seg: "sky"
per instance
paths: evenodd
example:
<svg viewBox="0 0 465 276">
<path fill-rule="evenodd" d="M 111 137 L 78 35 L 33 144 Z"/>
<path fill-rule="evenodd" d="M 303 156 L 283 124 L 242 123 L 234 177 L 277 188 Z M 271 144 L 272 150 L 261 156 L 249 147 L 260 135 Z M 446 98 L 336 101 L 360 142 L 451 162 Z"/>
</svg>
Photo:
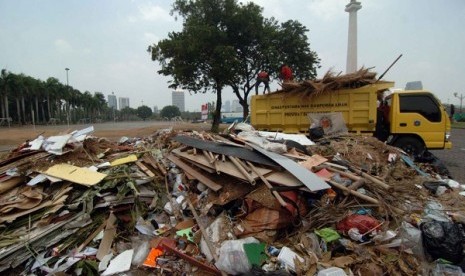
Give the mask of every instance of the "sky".
<svg viewBox="0 0 465 276">
<path fill-rule="evenodd" d="M 169 15 L 173 1 L 158 0 L 43 0 L 39 1 L 21 0 L 0 0 L 0 68 L 17 74 L 22 73 L 43 80 L 53 76 L 66 85 L 67 79 L 65 68 L 69 68 L 68 75 L 68 84 L 81 91 L 101 92 L 106 96 L 113 92 L 118 97 L 130 97 L 130 107 L 136 108 L 142 105 L 161 108 L 171 104 L 171 91 L 168 87 L 169 77 L 159 75 L 160 64 L 152 61 L 147 50 L 148 46 L 168 37 L 169 32 L 182 30 L 182 22 Z M 465 97 L 465 0 L 436 1 L 430 0 L 361 0 L 362 9 L 358 11 L 358 67 L 374 67 L 373 71 L 381 75 L 401 53 L 402 57 L 382 79 L 396 82 L 396 88 L 404 88 L 408 81 L 422 81 L 423 88 L 432 92 L 443 102 L 460 106 L 460 99 L 454 96 L 455 92 Z M 297 20 L 309 29 L 308 36 L 311 50 L 315 51 L 321 60 L 318 77 L 322 77 L 328 70 L 345 73 L 348 35 L 348 13 L 343 10 L 350 0 L 254 0 L 253 2 L 263 7 L 263 15 L 268 18 L 275 17 L 278 21 Z M 209 94 L 186 94 L 186 111 L 199 111 L 202 103 L 214 101 L 217 95 Z M 223 101 L 236 99 L 229 89 L 223 92 Z M 271 85 L 271 90 L 279 89 L 275 80 Z"/>
</svg>

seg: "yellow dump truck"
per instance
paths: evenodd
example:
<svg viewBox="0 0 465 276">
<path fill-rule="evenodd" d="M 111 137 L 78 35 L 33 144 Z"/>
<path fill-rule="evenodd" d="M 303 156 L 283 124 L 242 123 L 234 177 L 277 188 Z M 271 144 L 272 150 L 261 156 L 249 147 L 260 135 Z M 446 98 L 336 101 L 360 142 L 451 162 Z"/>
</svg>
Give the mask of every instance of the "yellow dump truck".
<svg viewBox="0 0 465 276">
<path fill-rule="evenodd" d="M 341 113 L 349 132 L 369 133 L 390 144 L 396 146 L 413 155 L 422 154 L 425 149 L 450 149 L 452 145 L 449 139 L 451 126 L 449 117 L 441 103 L 432 93 L 425 91 L 395 91 L 381 101 L 388 112 L 382 112 L 379 107 L 380 103 L 379 94 L 395 86 L 393 82 L 379 81 L 372 84 L 368 84 L 361 87 L 310 93 L 297 89 L 290 91 L 280 91 L 263 95 L 252 96 L 250 116 L 252 126 L 259 130 L 275 131 L 287 133 L 308 133 L 311 124 L 308 113 Z"/>
</svg>

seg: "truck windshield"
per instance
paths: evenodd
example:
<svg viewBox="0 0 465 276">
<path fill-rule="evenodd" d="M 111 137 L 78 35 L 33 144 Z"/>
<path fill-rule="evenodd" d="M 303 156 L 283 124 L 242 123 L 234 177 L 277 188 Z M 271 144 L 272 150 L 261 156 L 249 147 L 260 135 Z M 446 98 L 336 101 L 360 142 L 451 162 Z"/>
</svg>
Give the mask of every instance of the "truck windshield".
<svg viewBox="0 0 465 276">
<path fill-rule="evenodd" d="M 400 101 L 400 113 L 419 113 L 427 119 L 432 122 L 441 122 L 441 114 L 438 103 L 429 95 L 399 95 Z"/>
</svg>

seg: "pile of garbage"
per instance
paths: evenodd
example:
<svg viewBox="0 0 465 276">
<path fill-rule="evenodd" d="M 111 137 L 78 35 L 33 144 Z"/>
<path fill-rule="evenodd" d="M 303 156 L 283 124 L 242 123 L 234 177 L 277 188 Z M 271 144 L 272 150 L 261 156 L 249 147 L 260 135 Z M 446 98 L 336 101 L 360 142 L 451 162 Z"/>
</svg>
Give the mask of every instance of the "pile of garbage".
<svg viewBox="0 0 465 276">
<path fill-rule="evenodd" d="M 239 275 L 407 275 L 439 273 L 461 273 L 464 263 L 462 225 L 465 221 L 464 185 L 438 173 L 432 164 L 415 162 L 397 148 L 386 145 L 372 137 L 343 134 L 313 141 L 302 135 L 258 132 L 249 127 L 235 127 L 220 135 L 203 132 L 160 130 L 148 137 L 138 138 L 123 137 L 117 142 L 92 136 L 93 127 L 62 135 L 38 138 L 21 144 L 0 162 L 0 272 L 4 275 L 32 274 L 43 275 L 63 273 L 77 275 L 104 275 L 140 273 L 166 275 Z"/>
<path fill-rule="evenodd" d="M 329 70 L 321 79 L 307 80 L 300 82 L 287 82 L 282 84 L 282 92 L 289 93 L 294 93 L 303 94 L 306 96 L 322 93 L 332 92 L 343 89 L 352 89 L 375 83 L 380 81 L 376 78 L 377 72 L 370 72 L 370 68 L 365 68 L 361 67 L 358 71 L 342 75 Z"/>
</svg>

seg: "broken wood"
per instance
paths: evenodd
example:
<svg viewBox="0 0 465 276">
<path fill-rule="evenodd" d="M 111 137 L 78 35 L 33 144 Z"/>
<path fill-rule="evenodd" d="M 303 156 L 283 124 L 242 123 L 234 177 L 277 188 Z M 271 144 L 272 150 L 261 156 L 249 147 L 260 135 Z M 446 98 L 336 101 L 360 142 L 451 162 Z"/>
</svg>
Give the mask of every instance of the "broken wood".
<svg viewBox="0 0 465 276">
<path fill-rule="evenodd" d="M 380 187 L 386 190 L 391 190 L 394 188 L 387 184 L 371 175 L 362 171 L 362 170 L 352 167 L 350 167 L 349 170 L 363 177 L 364 177 L 375 184 L 376 184 Z"/>
<path fill-rule="evenodd" d="M 222 186 L 214 182 L 206 177 L 206 176 L 199 172 L 177 157 L 171 154 L 170 154 L 166 157 L 180 168 L 188 173 L 195 178 L 200 182 L 216 192 L 220 190 Z"/>
<path fill-rule="evenodd" d="M 358 192 L 353 190 L 349 189 L 343 185 L 331 180 L 327 180 L 325 181 L 334 187 L 335 187 L 343 191 L 345 191 L 352 195 L 371 203 L 378 205 L 380 207 L 382 207 L 380 203 L 377 199 L 371 197 Z M 391 209 L 395 212 L 399 214 L 405 213 L 404 212 L 404 211 L 398 208 L 392 207 Z"/>
<path fill-rule="evenodd" d="M 236 167 L 247 179 L 252 185 L 255 185 L 256 183 L 255 179 L 249 174 L 239 162 L 237 158 L 232 156 L 228 156 L 228 157 Z"/>
<path fill-rule="evenodd" d="M 85 248 L 87 244 L 88 244 L 104 229 L 107 224 L 107 220 L 105 220 L 83 243 L 82 242 L 80 246 L 76 248 L 75 252 L 76 254 L 80 252 L 83 248 Z"/>
<path fill-rule="evenodd" d="M 196 221 L 200 229 L 202 235 L 207 245 L 209 250 L 213 257 L 216 262 L 218 261 L 218 256 L 216 253 L 216 251 L 204 226 L 202 223 L 198 214 L 189 198 L 186 198 L 189 208 L 193 214 Z"/>
<path fill-rule="evenodd" d="M 136 161 L 135 163 L 144 173 L 150 177 L 155 177 L 155 174 L 150 170 L 143 164 L 142 163 L 141 161 Z"/>
<path fill-rule="evenodd" d="M 259 177 L 271 191 L 272 193 L 281 205 L 281 206 L 286 207 L 287 207 L 288 204 L 281 196 L 277 191 L 273 190 L 273 187 L 263 175 L 261 175 L 252 163 L 248 161 L 246 161 L 246 162 L 253 172 L 257 174 Z"/>
<path fill-rule="evenodd" d="M 366 183 L 364 179 L 362 177 L 361 179 L 357 180 L 347 187 L 349 190 L 353 190 L 355 191 L 361 187 Z M 345 195 L 348 195 L 348 192 L 344 192 Z"/>
</svg>

